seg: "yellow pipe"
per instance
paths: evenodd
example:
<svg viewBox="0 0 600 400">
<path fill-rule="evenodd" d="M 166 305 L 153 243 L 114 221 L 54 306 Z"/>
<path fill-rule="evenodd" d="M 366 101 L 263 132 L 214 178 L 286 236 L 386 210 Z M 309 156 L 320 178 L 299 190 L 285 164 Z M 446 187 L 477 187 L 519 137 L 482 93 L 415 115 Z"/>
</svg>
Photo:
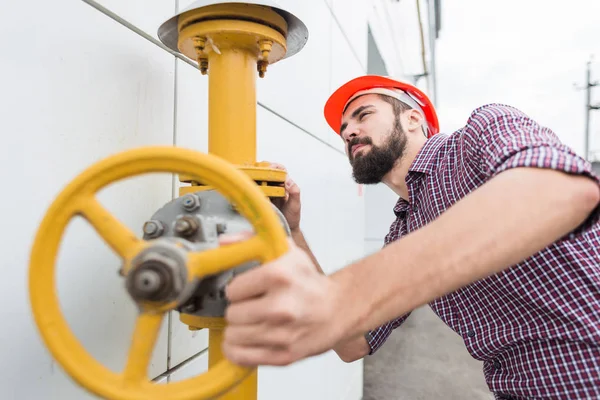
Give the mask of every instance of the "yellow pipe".
<svg viewBox="0 0 600 400">
<path fill-rule="evenodd" d="M 210 52 L 208 75 L 209 81 L 208 90 L 209 94 L 208 105 L 209 153 L 219 156 L 237 165 L 254 165 L 256 155 L 256 78 L 257 56 L 244 49 L 227 47 L 219 50 L 220 54 L 214 52 Z M 255 371 L 226 394 L 218 398 L 222 400 L 257 400 L 257 372 Z M 219 328 L 211 328 L 209 332 L 209 369 L 221 361 L 223 357 L 222 351 L 223 329 Z"/>
<path fill-rule="evenodd" d="M 217 398 L 220 400 L 257 400 L 257 383 L 258 377 L 257 370 L 255 370 L 243 381 L 234 387 L 224 395 Z M 209 346 L 208 350 L 209 354 L 209 368 L 211 368 L 221 361 L 223 357 L 222 350 L 223 330 L 218 328 L 209 329 Z"/>
<path fill-rule="evenodd" d="M 208 127 L 209 131 L 208 152 L 239 166 L 253 166 L 256 161 L 256 82 L 258 54 L 249 49 L 238 47 L 233 43 L 217 40 L 215 44 L 218 50 L 209 52 L 208 57 Z M 258 375 L 256 370 L 245 379 L 224 395 L 217 399 L 221 400 L 256 400 Z M 222 326 L 209 326 L 209 368 L 215 367 L 223 358 L 222 348 L 224 320 Z M 180 192 L 186 191 L 182 186 Z"/>
<path fill-rule="evenodd" d="M 178 23 L 180 32 L 179 48 L 189 56 L 196 56 L 203 74 L 208 72 L 208 151 L 236 165 L 241 169 L 250 171 L 256 167 L 256 111 L 257 107 L 256 84 L 256 74 L 263 76 L 268 63 L 280 59 L 285 53 L 287 25 L 282 17 L 268 8 L 256 6 L 219 5 L 201 10 L 194 10 L 182 15 Z M 225 318 L 211 318 L 188 316 L 183 313 L 180 317 L 183 322 L 189 321 L 190 329 L 209 328 L 209 369 L 218 364 L 223 359 L 222 346 Z M 257 374 L 256 370 L 219 400 L 257 400 Z M 248 18 L 231 19 L 232 15 L 251 16 L 252 23 Z M 284 195 L 283 188 L 275 188 L 282 191 L 272 194 L 278 197 Z M 191 189 L 181 186 L 180 195 Z M 286 177 L 277 177 L 282 181 Z"/>
<path fill-rule="evenodd" d="M 228 48 L 222 48 L 219 54 L 215 52 L 210 52 L 208 73 L 209 109 L 208 121 L 209 133 L 209 153 L 222 157 L 231 162 L 238 165 L 254 165 L 256 155 L 256 92 L 257 56 L 244 49 Z"/>
</svg>

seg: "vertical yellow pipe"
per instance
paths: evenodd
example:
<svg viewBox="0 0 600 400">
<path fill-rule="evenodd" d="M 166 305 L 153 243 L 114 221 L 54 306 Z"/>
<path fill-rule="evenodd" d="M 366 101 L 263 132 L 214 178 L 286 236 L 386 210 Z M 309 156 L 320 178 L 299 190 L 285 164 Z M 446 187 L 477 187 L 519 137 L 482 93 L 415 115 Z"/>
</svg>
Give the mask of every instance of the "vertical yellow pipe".
<svg viewBox="0 0 600 400">
<path fill-rule="evenodd" d="M 209 152 L 225 159 L 236 165 L 254 165 L 256 156 L 256 92 L 257 56 L 243 49 L 222 48 L 219 54 L 215 52 L 210 52 L 208 73 L 209 77 L 209 125 Z"/>
<path fill-rule="evenodd" d="M 242 382 L 234 387 L 224 395 L 218 398 L 218 400 L 257 400 L 257 372 L 255 371 Z M 221 360 L 223 356 L 221 348 L 223 337 L 223 330 L 219 328 L 211 328 L 209 331 L 209 347 L 208 351 L 209 357 L 209 368 L 211 368 Z"/>
<path fill-rule="evenodd" d="M 256 158 L 256 90 L 257 56 L 252 54 L 248 51 L 238 48 L 224 48 L 219 50 L 220 54 L 212 52 L 209 58 L 209 100 L 208 104 L 209 112 L 209 153 L 219 156 L 236 165 L 254 165 Z M 256 371 L 226 394 L 218 398 L 222 400 L 257 400 L 257 373 Z M 210 328 L 209 333 L 209 368 L 217 364 L 224 357 L 221 350 L 223 335 L 223 328 Z"/>
</svg>

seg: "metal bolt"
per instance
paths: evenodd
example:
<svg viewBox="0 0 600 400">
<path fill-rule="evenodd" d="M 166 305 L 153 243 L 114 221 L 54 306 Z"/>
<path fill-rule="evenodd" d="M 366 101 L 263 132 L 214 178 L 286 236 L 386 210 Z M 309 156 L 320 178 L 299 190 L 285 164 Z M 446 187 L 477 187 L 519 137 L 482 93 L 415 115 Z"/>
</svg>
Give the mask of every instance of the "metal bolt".
<svg viewBox="0 0 600 400">
<path fill-rule="evenodd" d="M 200 204 L 199 198 L 192 194 L 188 194 L 184 196 L 182 200 L 183 208 L 188 211 L 193 211 L 199 208 Z"/>
<path fill-rule="evenodd" d="M 135 275 L 134 286 L 136 290 L 140 293 L 148 295 L 152 295 L 161 288 L 162 284 L 162 280 L 160 275 L 156 271 L 150 270 L 144 270 Z"/>
<path fill-rule="evenodd" d="M 262 40 L 259 42 L 260 52 L 259 59 L 257 63 L 257 69 L 259 73 L 260 78 L 263 78 L 265 74 L 267 69 L 267 65 L 269 64 L 268 58 L 272 48 L 273 42 L 270 40 Z"/>
<path fill-rule="evenodd" d="M 259 41 L 259 46 L 261 53 L 258 59 L 267 60 L 270 53 L 272 49 L 273 41 L 266 39 Z"/>
<path fill-rule="evenodd" d="M 225 232 L 226 230 L 226 223 L 222 222 L 218 223 L 217 222 L 216 229 L 218 234 L 221 234 Z"/>
<path fill-rule="evenodd" d="M 183 216 L 176 221 L 174 227 L 174 231 L 178 234 L 185 236 L 190 236 L 197 232 L 199 225 L 196 219 L 192 217 L 188 216 Z"/>
<path fill-rule="evenodd" d="M 199 60 L 200 66 L 200 70 L 202 75 L 206 75 L 208 70 L 208 59 L 202 58 L 200 59 Z"/>
<path fill-rule="evenodd" d="M 264 78 L 267 68 L 268 62 L 269 61 L 259 60 L 257 64 L 257 69 L 259 73 L 259 76 L 260 78 Z"/>
<path fill-rule="evenodd" d="M 153 238 L 160 236 L 164 231 L 164 227 L 160 221 L 152 220 L 150 220 L 145 223 L 143 227 L 143 231 L 148 237 Z"/>
<path fill-rule="evenodd" d="M 194 37 L 193 39 L 194 47 L 196 50 L 198 54 L 204 52 L 205 45 L 206 43 L 206 39 L 202 37 Z"/>
</svg>

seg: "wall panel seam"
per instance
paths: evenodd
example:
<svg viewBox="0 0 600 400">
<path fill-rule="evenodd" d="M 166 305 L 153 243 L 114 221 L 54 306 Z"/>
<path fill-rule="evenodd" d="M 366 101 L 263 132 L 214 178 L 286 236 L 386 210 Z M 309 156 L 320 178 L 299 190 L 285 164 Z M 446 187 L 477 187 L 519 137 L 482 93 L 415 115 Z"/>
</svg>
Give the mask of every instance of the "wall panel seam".
<svg viewBox="0 0 600 400">
<path fill-rule="evenodd" d="M 165 377 L 169 377 L 172 374 L 199 358 L 204 354 L 208 352 L 208 347 L 186 359 L 178 364 L 155 377 L 152 381 L 156 382 Z"/>
</svg>

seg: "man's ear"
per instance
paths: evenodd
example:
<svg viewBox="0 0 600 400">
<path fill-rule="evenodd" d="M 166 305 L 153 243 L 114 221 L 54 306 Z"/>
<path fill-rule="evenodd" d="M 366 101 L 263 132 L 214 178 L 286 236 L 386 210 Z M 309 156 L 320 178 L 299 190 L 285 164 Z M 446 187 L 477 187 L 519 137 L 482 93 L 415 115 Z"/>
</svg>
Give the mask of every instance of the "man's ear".
<svg viewBox="0 0 600 400">
<path fill-rule="evenodd" d="M 406 118 L 407 124 L 407 130 L 413 132 L 418 131 L 420 132 L 425 130 L 423 128 L 425 120 L 423 114 L 419 111 L 415 109 L 411 109 L 406 112 L 407 116 Z"/>
</svg>

